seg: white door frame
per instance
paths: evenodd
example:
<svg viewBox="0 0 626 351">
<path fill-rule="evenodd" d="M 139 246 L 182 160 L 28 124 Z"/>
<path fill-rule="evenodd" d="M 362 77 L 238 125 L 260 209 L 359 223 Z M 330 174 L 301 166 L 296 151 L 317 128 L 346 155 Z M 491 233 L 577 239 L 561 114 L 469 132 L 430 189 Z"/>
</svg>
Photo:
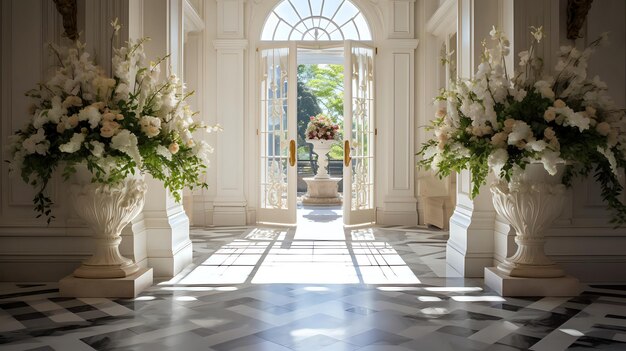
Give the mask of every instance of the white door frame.
<svg viewBox="0 0 626 351">
<path fill-rule="evenodd" d="M 345 41 L 280 41 L 262 42 L 257 45 L 255 91 L 255 103 L 258 110 L 256 114 L 257 133 L 255 160 L 259 163 L 262 151 L 261 138 L 264 132 L 260 124 L 262 109 L 260 105 L 262 97 L 260 93 L 261 75 L 264 70 L 260 66 L 260 53 L 264 50 L 282 48 L 289 49 L 288 82 L 292 79 L 297 79 L 298 49 L 315 49 L 344 48 L 344 67 L 350 66 L 351 48 L 356 44 L 360 47 L 367 47 L 375 50 L 372 41 L 357 41 L 347 40 Z M 257 222 L 284 225 L 292 225 L 296 223 L 297 199 L 297 144 L 296 146 L 296 165 L 289 167 L 287 179 L 287 203 L 285 208 L 277 209 L 264 208 L 262 202 L 265 198 L 262 194 L 261 173 L 264 169 L 260 163 L 257 169 L 257 180 L 255 188 L 257 193 Z M 351 182 L 346 182 L 346 179 L 350 179 L 352 173 L 345 169 L 351 169 L 344 164 L 344 224 L 354 224 L 375 222 L 376 210 L 374 197 L 375 191 L 371 194 L 372 209 L 357 211 L 351 210 L 350 205 L 346 206 L 345 194 L 347 190 L 351 192 Z M 288 84 L 288 105 L 287 109 L 288 129 L 288 143 L 297 140 L 297 84 Z M 352 102 L 346 103 L 348 94 L 351 90 L 347 85 L 348 80 L 344 80 L 344 118 L 346 114 L 346 106 L 351 108 Z M 351 79 L 351 75 L 347 75 L 344 69 L 344 79 Z M 345 142 L 346 131 L 344 131 L 344 146 Z M 376 174 L 374 169 L 371 174 Z"/>
</svg>

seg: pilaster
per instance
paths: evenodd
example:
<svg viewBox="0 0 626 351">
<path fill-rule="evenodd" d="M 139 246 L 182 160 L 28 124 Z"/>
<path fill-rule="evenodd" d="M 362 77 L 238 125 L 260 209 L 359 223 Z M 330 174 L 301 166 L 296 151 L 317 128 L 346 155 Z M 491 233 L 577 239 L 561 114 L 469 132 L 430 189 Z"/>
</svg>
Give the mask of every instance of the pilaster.
<svg viewBox="0 0 626 351">
<path fill-rule="evenodd" d="M 244 168 L 245 158 L 245 146 L 244 129 L 246 95 L 245 91 L 246 67 L 244 59 L 249 42 L 244 38 L 244 0 L 217 0 L 217 38 L 213 43 L 216 53 L 216 77 L 215 82 L 219 85 L 216 90 L 216 106 L 217 122 L 223 127 L 223 131 L 218 134 L 216 140 L 216 193 L 213 203 L 213 225 L 244 225 L 247 221 L 246 214 L 247 202 L 245 194 Z"/>
<path fill-rule="evenodd" d="M 472 183 L 469 171 L 462 171 L 457 176 L 456 194 L 457 204 L 450 221 L 450 237 L 447 244 L 446 257 L 448 265 L 466 277 L 482 277 L 484 273 L 484 268 L 492 265 L 494 252 L 494 232 L 496 215 L 488 186 L 482 186 L 479 194 L 475 199 L 470 198 Z M 498 0 L 458 0 L 458 23 L 457 27 L 458 71 L 460 78 L 471 78 L 480 62 L 480 56 L 482 52 L 481 40 L 488 37 L 492 25 L 501 26 L 503 14 L 502 2 Z"/>
<path fill-rule="evenodd" d="M 146 244 L 147 264 L 154 269 L 154 276 L 164 278 L 174 276 L 186 266 L 192 262 L 192 246 L 189 236 L 189 220 L 181 203 L 177 203 L 171 193 L 165 189 L 162 182 L 147 175 L 146 180 L 148 187 L 143 213 L 133 222 L 133 232 L 137 235 L 146 235 Z M 129 38 L 134 40 L 144 37 L 152 38 L 144 46 L 147 60 L 152 60 L 170 54 L 162 68 L 166 74 L 175 74 L 179 77 L 183 77 L 183 42 L 184 38 L 183 23 L 183 0 L 131 0 L 128 4 L 129 21 L 127 26 Z M 134 252 L 139 255 L 138 250 Z"/>
<path fill-rule="evenodd" d="M 379 183 L 384 187 L 383 208 L 378 214 L 377 222 L 407 225 L 417 225 L 418 220 L 414 178 L 415 165 L 414 150 L 414 132 L 415 53 L 418 43 L 418 39 L 389 39 L 379 46 L 381 62 L 376 66 L 381 68 L 377 73 L 378 77 L 390 76 L 390 79 L 377 79 L 378 85 L 377 91 L 380 97 L 376 101 L 382 105 L 378 110 L 382 117 L 378 119 L 384 134 L 378 158 L 381 165 L 383 177 Z M 384 158 L 383 153 L 390 156 Z"/>
</svg>

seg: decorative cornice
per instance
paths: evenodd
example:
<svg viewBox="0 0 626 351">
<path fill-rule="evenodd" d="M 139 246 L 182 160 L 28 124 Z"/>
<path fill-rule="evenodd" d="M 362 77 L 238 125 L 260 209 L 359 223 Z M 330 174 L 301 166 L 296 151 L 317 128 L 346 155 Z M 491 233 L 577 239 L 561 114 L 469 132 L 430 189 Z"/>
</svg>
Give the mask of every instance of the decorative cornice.
<svg viewBox="0 0 626 351">
<path fill-rule="evenodd" d="M 456 32 L 457 4 L 457 0 L 446 0 L 435 12 L 428 21 L 426 25 L 426 31 L 438 37 Z"/>
</svg>

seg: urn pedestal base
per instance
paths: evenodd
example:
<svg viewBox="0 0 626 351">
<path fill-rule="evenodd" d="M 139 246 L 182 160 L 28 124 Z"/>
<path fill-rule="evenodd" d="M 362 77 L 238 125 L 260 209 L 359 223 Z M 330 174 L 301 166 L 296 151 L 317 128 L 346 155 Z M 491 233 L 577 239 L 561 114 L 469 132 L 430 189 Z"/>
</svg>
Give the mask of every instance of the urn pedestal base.
<svg viewBox="0 0 626 351">
<path fill-rule="evenodd" d="M 80 278 L 70 275 L 60 280 L 59 285 L 60 295 L 63 297 L 92 297 L 115 298 L 134 298 L 144 290 L 152 286 L 153 280 L 153 268 L 141 268 L 135 273 L 123 278 L 102 278 L 98 279 Z"/>
<path fill-rule="evenodd" d="M 335 205 L 343 203 L 338 191 L 338 183 L 342 178 L 325 178 L 309 177 L 307 178 L 303 178 L 307 185 L 307 193 L 302 197 L 302 204 L 321 205 Z"/>
<path fill-rule="evenodd" d="M 546 297 L 567 296 L 578 296 L 582 290 L 578 279 L 570 276 L 565 276 L 557 278 L 532 278 L 512 277 L 504 274 L 494 267 L 486 267 L 484 270 L 484 279 L 485 285 L 495 291 L 501 296 L 506 296 L 510 297 L 517 296 L 542 296 Z"/>
</svg>

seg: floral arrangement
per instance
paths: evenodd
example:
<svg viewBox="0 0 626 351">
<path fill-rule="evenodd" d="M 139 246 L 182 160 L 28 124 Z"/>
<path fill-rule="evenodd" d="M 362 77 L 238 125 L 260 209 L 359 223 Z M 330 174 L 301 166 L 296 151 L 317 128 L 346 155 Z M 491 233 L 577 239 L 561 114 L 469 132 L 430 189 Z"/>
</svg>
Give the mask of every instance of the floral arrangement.
<svg viewBox="0 0 626 351">
<path fill-rule="evenodd" d="M 510 44 L 502 32 L 493 28 L 490 34 L 495 45 L 490 49 L 485 45 L 482 61 L 473 79 L 458 80 L 435 99 L 438 109 L 431 127 L 434 131 L 434 137 L 426 142 L 418 153 L 422 157 L 418 166 L 432 169 L 441 177 L 469 168 L 473 182 L 472 196 L 476 196 L 481 185 L 485 184 L 490 169 L 498 178 L 511 182 L 529 162 L 541 162 L 550 175 L 557 173 L 557 164 L 566 164 L 563 182 L 568 187 L 575 176 L 586 176 L 592 173 L 601 186 L 603 198 L 613 213 L 613 222 L 618 225 L 626 222 L 626 207 L 620 200 L 621 186 L 619 168 L 626 166 L 626 122 L 623 110 L 617 110 L 607 94 L 607 85 L 596 76 L 591 78 L 587 74 L 588 60 L 596 47 L 608 41 L 607 34 L 603 35 L 583 50 L 570 46 L 561 46 L 554 75 L 543 75 L 542 59 L 536 56 L 535 47 L 544 35 L 542 28 L 531 27 L 531 44 L 529 50 L 521 52 L 518 70 L 510 77 L 504 58 L 509 54 Z"/>
<path fill-rule="evenodd" d="M 316 139 L 323 140 L 334 140 L 339 138 L 339 125 L 333 123 L 330 117 L 326 116 L 322 114 L 318 114 L 317 116 L 311 116 L 308 124 L 306 130 L 306 138 L 314 140 Z"/>
<path fill-rule="evenodd" d="M 186 187 L 207 187 L 201 179 L 211 148 L 206 142 L 196 140 L 192 134 L 197 130 L 216 131 L 220 126 L 206 126 L 193 120 L 194 114 L 185 101 L 192 93 L 182 94 L 183 87 L 174 74 L 160 81 L 160 65 L 166 58 L 145 65 L 143 49 L 145 38 L 114 50 L 112 61 L 112 78 L 106 75 L 101 67 L 97 66 L 85 50 L 85 45 L 76 40 L 70 47 L 50 47 L 58 59 L 59 66 L 53 77 L 25 94 L 35 100 L 29 112 L 32 116 L 22 129 L 13 134 L 10 141 L 10 171 L 19 173 L 23 180 L 38 189 L 34 201 L 36 211 L 47 216 L 50 223 L 52 201 L 44 192 L 56 169 L 61 168 L 65 181 L 75 172 L 77 164 L 84 163 L 93 175 L 92 183 L 116 184 L 138 169 L 164 182 L 165 187 L 172 192 L 176 200 L 180 201 L 180 190 Z M 112 24 L 116 35 L 120 28 L 116 19 Z"/>
</svg>

